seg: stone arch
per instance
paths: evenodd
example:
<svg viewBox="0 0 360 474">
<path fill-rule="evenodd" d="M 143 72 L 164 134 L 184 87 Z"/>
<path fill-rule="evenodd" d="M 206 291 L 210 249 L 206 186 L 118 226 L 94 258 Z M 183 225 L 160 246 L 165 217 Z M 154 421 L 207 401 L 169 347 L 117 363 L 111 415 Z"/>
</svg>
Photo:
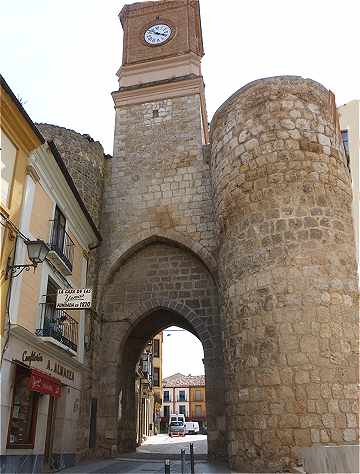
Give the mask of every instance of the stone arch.
<svg viewBox="0 0 360 474">
<path fill-rule="evenodd" d="M 206 267 L 217 283 L 217 264 L 216 260 L 213 256 L 204 246 L 181 233 L 171 229 L 159 229 L 157 232 L 144 230 L 146 231 L 132 235 L 115 250 L 112 253 L 107 262 L 107 266 L 108 270 L 104 272 L 100 275 L 99 288 L 99 295 L 101 299 L 104 288 L 124 262 L 140 249 L 154 242 L 166 242 L 186 249 L 199 258 Z"/>
<path fill-rule="evenodd" d="M 129 317 L 129 319 L 136 321 L 139 325 L 139 314 L 141 319 L 145 319 L 150 314 L 160 310 L 178 313 L 186 319 L 190 326 L 186 329 L 197 337 L 202 343 L 204 347 L 204 351 L 210 352 L 210 350 L 214 349 L 214 344 L 208 330 L 202 321 L 198 317 L 194 310 L 189 307 L 184 303 L 178 303 L 166 298 L 151 298 L 138 304 Z M 165 329 L 165 327 L 160 329 L 161 330 Z M 129 328 L 129 333 L 132 331 Z"/>
<path fill-rule="evenodd" d="M 147 341 L 170 325 L 175 325 L 189 331 L 199 338 L 203 345 L 206 377 L 208 373 L 207 365 L 211 365 L 214 355 L 210 338 L 205 339 L 203 343 L 198 334 L 192 326 L 191 321 L 196 315 L 191 309 L 185 316 L 182 312 L 185 308 L 180 308 L 174 309 L 170 307 L 154 306 L 154 308 L 147 311 L 136 319 L 136 324 L 133 324 L 126 337 L 122 343 L 119 351 L 121 355 L 121 363 L 118 367 L 118 371 L 117 388 L 119 400 L 121 404 L 121 420 L 117 427 L 117 443 L 119 451 L 125 451 L 134 449 L 136 436 L 134 392 L 134 377 L 136 364 Z M 215 411 L 212 407 L 217 401 L 213 394 L 214 393 L 211 389 L 207 391 L 207 403 L 210 414 Z M 215 421 L 209 416 L 208 422 L 210 431 Z M 216 447 L 214 450 L 210 445 L 210 451 L 216 451 Z"/>
<path fill-rule="evenodd" d="M 205 371 L 207 379 L 208 421 L 210 438 L 209 447 L 210 454 L 221 456 L 225 452 L 224 431 L 224 420 L 223 360 L 220 317 L 218 306 L 218 288 L 213 276 L 201 258 L 185 245 L 163 237 L 151 236 L 125 251 L 107 281 L 106 290 L 102 295 L 100 304 L 103 317 L 102 340 L 96 357 L 98 385 L 99 415 L 98 445 L 106 448 L 101 454 L 130 450 L 135 447 L 134 424 L 134 390 L 135 365 L 142 350 L 146 343 L 154 334 L 171 325 L 177 325 L 193 333 L 202 342 L 204 350 Z M 124 407 L 124 417 L 118 422 L 119 406 Z"/>
</svg>

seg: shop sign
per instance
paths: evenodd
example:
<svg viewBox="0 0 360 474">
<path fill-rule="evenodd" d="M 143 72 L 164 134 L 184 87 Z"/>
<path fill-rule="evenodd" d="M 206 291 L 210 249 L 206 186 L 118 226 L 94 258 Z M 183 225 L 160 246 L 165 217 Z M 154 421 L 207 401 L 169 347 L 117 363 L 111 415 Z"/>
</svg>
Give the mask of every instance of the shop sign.
<svg viewBox="0 0 360 474">
<path fill-rule="evenodd" d="M 41 362 L 43 361 L 43 357 L 41 354 L 41 353 L 33 351 L 29 352 L 30 351 L 24 351 L 22 355 L 22 361 L 31 364 L 31 362 Z"/>
<path fill-rule="evenodd" d="M 67 289 L 59 289 L 57 293 L 56 307 L 57 309 L 70 310 L 87 309 L 91 308 L 92 298 L 92 289 L 77 289 L 69 288 Z"/>
<path fill-rule="evenodd" d="M 46 374 L 39 371 L 33 369 L 30 376 L 29 383 L 29 390 L 38 392 L 48 394 L 54 397 L 60 397 L 61 393 L 61 386 L 59 381 L 51 377 Z"/>
<path fill-rule="evenodd" d="M 68 369 L 60 364 L 56 362 L 52 364 L 50 360 L 48 360 L 47 369 L 52 371 L 52 372 L 64 377 L 72 381 L 74 380 L 74 371 Z"/>
<path fill-rule="evenodd" d="M 53 373 L 60 376 L 65 378 L 70 381 L 74 381 L 75 374 L 74 371 L 65 367 L 59 363 L 51 360 L 52 359 L 47 359 L 48 362 L 44 361 L 43 355 L 39 352 L 31 351 L 23 351 L 21 360 L 25 363 L 27 363 L 30 367 L 32 362 L 41 362 L 40 366 Z"/>
</svg>

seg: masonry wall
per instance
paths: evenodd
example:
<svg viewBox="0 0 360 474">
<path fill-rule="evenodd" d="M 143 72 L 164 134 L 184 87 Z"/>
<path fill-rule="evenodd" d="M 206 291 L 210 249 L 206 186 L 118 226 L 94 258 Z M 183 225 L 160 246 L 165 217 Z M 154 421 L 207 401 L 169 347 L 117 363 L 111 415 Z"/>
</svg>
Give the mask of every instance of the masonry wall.
<svg viewBox="0 0 360 474">
<path fill-rule="evenodd" d="M 223 310 L 226 378 L 226 411 L 229 434 L 228 453 L 231 466 L 241 472 L 267 472 L 291 468 L 296 462 L 297 448 L 333 443 L 338 445 L 355 443 L 358 438 L 358 401 L 359 363 L 357 293 L 353 231 L 351 213 L 352 198 L 350 176 L 341 150 L 334 96 L 317 83 L 297 77 L 280 77 L 255 81 L 237 92 L 215 114 L 211 127 L 211 160 L 217 228 L 219 243 L 219 268 L 224 300 Z"/>
<path fill-rule="evenodd" d="M 95 141 L 88 135 L 83 135 L 72 130 L 49 124 L 41 123 L 36 126 L 47 141 L 51 140 L 55 143 L 85 205 L 96 225 L 99 226 L 100 222 L 105 168 L 105 160 L 103 147 L 99 142 Z"/>
<path fill-rule="evenodd" d="M 216 251 L 209 165 L 204 161 L 199 95 L 181 97 L 123 106 L 116 109 L 114 152 L 105 186 L 103 221 L 102 231 L 104 242 L 100 249 L 99 306 L 103 319 L 145 316 L 144 325 L 152 323 L 154 316 L 146 318 L 145 309 L 149 312 L 159 310 L 157 318 L 164 318 L 168 311 L 174 311 L 183 327 L 197 331 L 204 345 L 209 392 L 209 409 L 211 440 L 219 456 L 224 455 L 224 420 L 213 400 L 223 398 L 221 332 L 219 314 L 214 308 L 213 296 L 199 294 L 209 290 L 201 276 L 200 281 L 193 265 L 206 255 L 201 272 L 216 271 L 215 256 Z M 134 440 L 131 418 L 131 376 L 133 369 L 116 348 L 115 342 L 124 344 L 130 327 L 126 325 L 106 323 L 103 327 L 102 339 L 96 349 L 94 360 L 106 360 L 98 368 L 102 382 L 93 386 L 93 393 L 102 400 L 104 395 L 100 390 L 106 389 L 109 396 L 106 407 L 99 409 L 99 446 L 121 450 L 131 447 Z M 119 392 L 112 389 L 124 385 L 123 396 L 127 417 L 111 435 L 108 422 L 118 408 Z M 132 305 L 142 314 L 131 314 Z M 209 350 L 216 342 L 217 352 Z M 141 337 L 153 337 L 149 331 Z M 163 327 L 157 326 L 157 332 Z M 114 386 L 115 373 L 117 382 Z M 106 367 L 106 372 L 100 369 Z"/>
<path fill-rule="evenodd" d="M 205 365 L 208 412 L 209 445 L 213 455 L 224 456 L 223 402 L 223 368 L 222 361 L 221 324 L 219 316 L 217 287 L 213 278 L 202 262 L 189 251 L 167 243 L 155 242 L 141 248 L 125 262 L 114 275 L 107 287 L 102 299 L 103 323 L 102 339 L 98 348 L 95 378 L 97 382 L 94 392 L 99 399 L 98 414 L 98 446 L 103 448 L 108 454 L 113 448 L 117 451 L 124 451 L 135 448 L 134 425 L 135 416 L 133 410 L 135 364 L 146 342 L 162 329 L 172 325 L 178 325 L 195 333 L 203 344 Z M 173 350 L 179 354 L 188 349 L 174 347 Z M 117 415 L 119 408 L 119 399 L 122 407 L 120 420 Z"/>
<path fill-rule="evenodd" d="M 114 153 L 105 192 L 104 226 L 102 230 L 107 240 L 107 245 L 103 249 L 105 258 L 115 252 L 120 246 L 119 235 L 123 244 L 141 235 L 173 231 L 186 236 L 212 253 L 215 251 L 214 228 L 209 167 L 203 159 L 200 108 L 200 99 L 198 95 L 194 95 L 120 107 L 116 111 Z"/>
</svg>

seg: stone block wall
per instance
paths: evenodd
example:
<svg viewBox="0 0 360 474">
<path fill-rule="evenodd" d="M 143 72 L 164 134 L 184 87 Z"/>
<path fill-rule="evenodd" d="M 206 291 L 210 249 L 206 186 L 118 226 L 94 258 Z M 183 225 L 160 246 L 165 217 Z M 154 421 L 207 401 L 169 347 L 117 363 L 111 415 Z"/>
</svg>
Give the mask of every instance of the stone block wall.
<svg viewBox="0 0 360 474">
<path fill-rule="evenodd" d="M 200 97 L 196 94 L 139 104 L 123 105 L 116 109 L 114 151 L 105 185 L 102 233 L 105 241 L 100 249 L 102 265 L 99 270 L 98 311 L 103 320 L 130 318 L 133 329 L 140 318 L 144 318 L 143 327 L 155 320 L 157 332 L 173 323 L 196 332 L 203 343 L 205 354 L 210 443 L 214 456 L 223 457 L 225 452 L 223 404 L 223 365 L 220 317 L 213 298 L 217 298 L 216 275 L 216 248 L 209 164 L 204 160 L 201 122 Z M 98 368 L 99 380 L 93 386 L 93 393 L 103 403 L 99 410 L 98 453 L 104 448 L 104 453 L 132 448 L 135 439 L 131 415 L 133 390 L 132 386 L 135 358 L 129 361 L 118 347 L 128 347 L 127 356 L 137 350 L 129 333 L 129 327 L 126 323 L 104 323 L 102 337 L 95 351 L 94 360 Z M 114 416 L 118 409 L 119 397 L 127 415 L 118 425 Z M 139 337 L 143 344 L 154 335 L 152 326 Z M 212 281 L 213 296 L 207 294 L 209 277 Z M 173 315 L 165 326 L 159 325 L 169 313 Z M 216 339 L 216 350 L 212 347 Z M 110 429 L 109 419 L 113 421 Z"/>
<path fill-rule="evenodd" d="M 107 286 L 102 301 L 102 336 L 98 347 L 95 376 L 97 382 L 95 391 L 98 401 L 98 449 L 101 454 L 135 449 L 135 437 L 134 388 L 135 365 L 147 341 L 159 332 L 169 326 L 178 325 L 194 333 L 203 343 L 206 380 L 207 413 L 210 452 L 215 456 L 223 458 L 225 454 L 223 410 L 224 405 L 222 345 L 221 336 L 221 322 L 219 318 L 217 284 L 200 259 L 187 250 L 164 242 L 154 242 L 143 246 L 129 257 L 120 267 Z M 187 347 L 173 347 L 174 354 L 180 357 L 188 351 Z M 120 421 L 118 417 L 119 402 L 122 407 Z"/>
<path fill-rule="evenodd" d="M 83 135 L 72 130 L 50 124 L 40 123 L 37 127 L 46 140 L 54 142 L 61 155 L 82 199 L 88 210 L 96 226 L 100 225 L 102 199 L 103 193 L 105 166 L 105 160 L 103 147 L 98 141 L 94 141 L 89 135 Z"/>
<path fill-rule="evenodd" d="M 216 112 L 211 125 L 211 162 L 219 251 L 219 278 L 223 292 L 224 343 L 226 376 L 226 415 L 229 433 L 228 455 L 232 467 L 242 472 L 269 471 L 291 468 L 296 461 L 296 448 L 330 443 L 339 444 L 356 442 L 358 438 L 358 396 L 359 366 L 357 285 L 351 212 L 352 198 L 350 178 L 342 148 L 333 95 L 316 82 L 296 77 L 286 76 L 255 81 L 237 92 Z"/>
<path fill-rule="evenodd" d="M 176 234 L 180 238 L 184 235 L 200 249 L 214 256 L 216 247 L 213 214 L 209 165 L 203 160 L 200 106 L 200 99 L 198 95 L 181 97 L 120 107 L 116 110 L 114 146 L 114 154 L 105 187 L 104 207 L 102 231 L 107 244 L 102 247 L 103 270 L 100 277 L 103 284 L 106 278 L 105 274 L 121 254 L 120 247 L 126 247 L 141 240 L 143 236 Z"/>
</svg>

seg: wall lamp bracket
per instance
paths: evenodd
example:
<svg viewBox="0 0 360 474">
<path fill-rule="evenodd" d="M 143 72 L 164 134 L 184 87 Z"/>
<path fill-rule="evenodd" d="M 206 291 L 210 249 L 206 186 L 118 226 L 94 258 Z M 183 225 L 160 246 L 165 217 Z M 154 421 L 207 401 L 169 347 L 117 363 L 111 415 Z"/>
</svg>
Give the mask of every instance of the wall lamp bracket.
<svg viewBox="0 0 360 474">
<path fill-rule="evenodd" d="M 32 263 L 23 265 L 10 265 L 10 258 L 9 256 L 6 272 L 6 279 L 14 278 L 20 275 L 24 270 L 29 271 L 31 267 L 35 270 L 38 264 L 43 262 L 50 250 L 49 246 L 43 241 L 39 239 L 33 241 L 29 241 L 25 242 L 27 247 L 28 257 Z"/>
</svg>

